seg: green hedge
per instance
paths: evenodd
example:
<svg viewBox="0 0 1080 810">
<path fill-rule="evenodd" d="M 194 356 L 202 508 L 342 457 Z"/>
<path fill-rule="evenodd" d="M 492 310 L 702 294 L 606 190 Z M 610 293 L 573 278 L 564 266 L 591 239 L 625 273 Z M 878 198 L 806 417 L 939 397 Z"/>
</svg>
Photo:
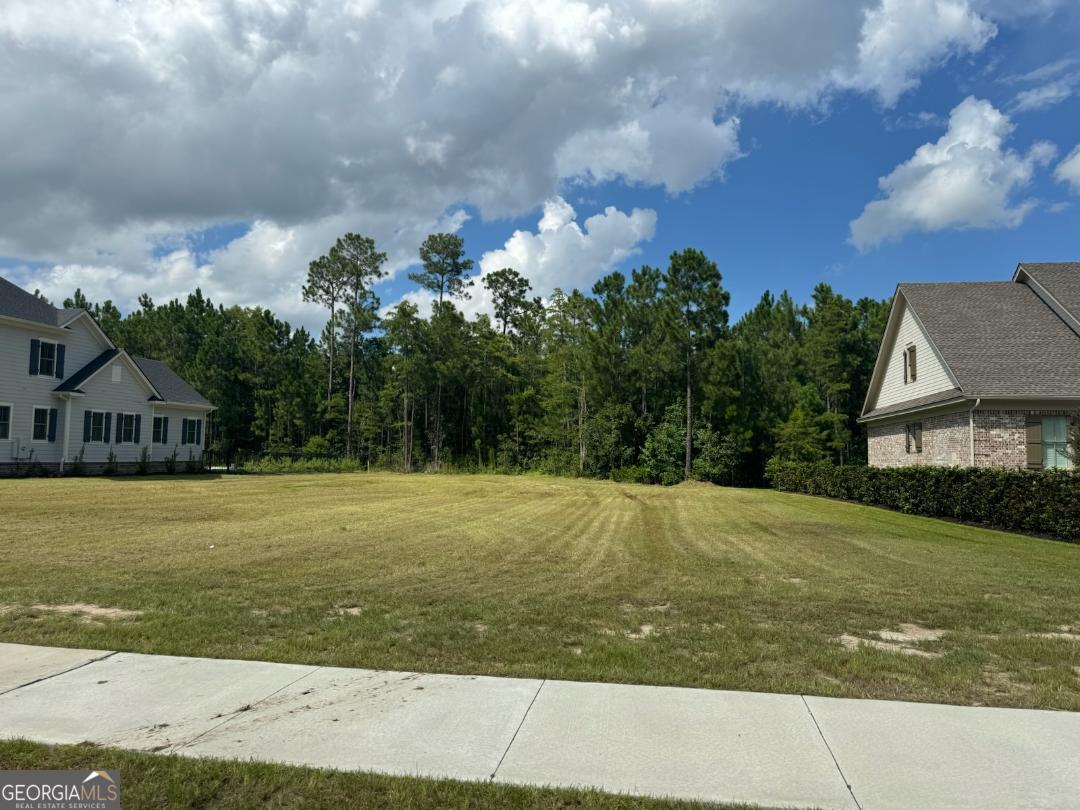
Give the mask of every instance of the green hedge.
<svg viewBox="0 0 1080 810">
<path fill-rule="evenodd" d="M 826 462 L 800 463 L 771 459 L 766 467 L 766 477 L 774 488 L 783 491 L 830 497 L 884 507 L 911 514 L 954 519 L 1006 530 L 1046 535 L 1072 542 L 1080 542 L 1080 475 L 1068 472 L 920 466 L 916 467 L 882 468 L 859 466 L 837 466 Z"/>
</svg>

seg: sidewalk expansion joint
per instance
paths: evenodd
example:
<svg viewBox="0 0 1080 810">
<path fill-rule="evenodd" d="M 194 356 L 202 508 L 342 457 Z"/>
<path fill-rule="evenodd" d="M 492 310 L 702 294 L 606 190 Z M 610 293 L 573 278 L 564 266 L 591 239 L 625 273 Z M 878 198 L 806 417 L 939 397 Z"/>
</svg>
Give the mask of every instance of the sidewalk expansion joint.
<svg viewBox="0 0 1080 810">
<path fill-rule="evenodd" d="M 528 715 L 536 701 L 542 689 L 546 683 L 546 678 L 541 682 L 528 706 L 525 711 L 507 746 L 490 776 L 489 781 L 494 780 L 499 769 L 503 763 L 518 735 Z"/>
<path fill-rule="evenodd" d="M 117 655 L 119 651 L 110 651 L 100 656 L 60 671 L 18 685 L 5 690 L 0 691 L 0 695 L 8 694 L 24 688 L 74 671 Z"/>
<path fill-rule="evenodd" d="M 244 713 L 264 703 L 275 695 L 323 669 L 323 666 L 315 666 L 310 671 L 303 674 L 292 681 L 283 685 L 277 689 L 242 708 L 234 711 L 224 717 L 221 721 L 184 742 L 171 746 L 170 753 L 176 753 L 194 744 L 201 738 L 225 725 Z"/>
<path fill-rule="evenodd" d="M 846 777 L 818 721 L 804 695 L 799 695 L 816 728 L 821 739 L 834 763 L 837 770 L 858 810 L 863 810 L 862 806 L 858 800 L 851 784 Z"/>
</svg>

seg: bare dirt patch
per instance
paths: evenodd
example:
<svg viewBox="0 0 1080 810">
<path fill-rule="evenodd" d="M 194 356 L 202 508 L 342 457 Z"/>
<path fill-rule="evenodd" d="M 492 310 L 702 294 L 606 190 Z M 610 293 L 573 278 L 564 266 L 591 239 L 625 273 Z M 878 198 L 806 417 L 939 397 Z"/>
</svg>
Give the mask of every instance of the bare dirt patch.
<svg viewBox="0 0 1080 810">
<path fill-rule="evenodd" d="M 877 631 L 877 635 L 884 641 L 903 643 L 907 643 L 927 641 L 938 641 L 946 634 L 946 630 L 926 628 L 916 624 L 901 623 L 898 630 L 891 630 L 885 629 Z"/>
<path fill-rule="evenodd" d="M 625 635 L 628 639 L 635 640 L 640 640 L 648 637 L 652 635 L 654 631 L 654 626 L 651 624 L 642 624 L 636 632 L 627 631 Z"/>
<path fill-rule="evenodd" d="M 876 632 L 877 639 L 869 639 L 847 634 L 841 635 L 838 639 L 843 646 L 850 650 L 866 647 L 903 655 L 930 658 L 939 658 L 941 653 L 923 649 L 913 645 L 922 642 L 936 642 L 946 634 L 945 630 L 926 628 L 915 624 L 901 623 L 898 630 L 883 629 Z"/>
<path fill-rule="evenodd" d="M 142 615 L 143 611 L 101 606 L 87 603 L 71 603 L 58 605 L 36 604 L 29 606 L 30 610 L 74 616 L 84 622 L 103 621 L 116 621 L 136 618 Z M 27 608 L 25 606 L 13 604 L 0 605 L 0 614 L 8 613 Z"/>
<path fill-rule="evenodd" d="M 364 608 L 361 606 L 354 605 L 350 606 L 336 606 L 333 611 L 334 615 L 341 616 L 356 616 L 360 615 L 364 612 Z"/>
<path fill-rule="evenodd" d="M 1029 637 L 1035 638 L 1060 639 L 1080 641 L 1080 626 L 1068 625 L 1061 625 L 1054 631 L 1028 634 Z"/>
</svg>

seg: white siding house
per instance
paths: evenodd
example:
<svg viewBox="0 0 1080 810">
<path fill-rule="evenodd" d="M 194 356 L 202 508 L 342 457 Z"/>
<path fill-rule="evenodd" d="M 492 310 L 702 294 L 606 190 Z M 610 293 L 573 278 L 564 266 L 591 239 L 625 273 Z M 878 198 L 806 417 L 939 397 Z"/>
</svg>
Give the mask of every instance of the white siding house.
<svg viewBox="0 0 1080 810">
<path fill-rule="evenodd" d="M 201 461 L 207 436 L 207 418 L 215 408 L 167 366 L 156 361 L 131 356 L 113 345 L 85 310 L 58 310 L 0 277 L 0 475 L 22 474 L 33 471 L 62 472 L 101 472 L 110 464 L 118 472 L 135 472 L 143 460 L 150 463 L 150 470 L 163 470 L 171 456 L 181 470 L 187 460 Z"/>
</svg>

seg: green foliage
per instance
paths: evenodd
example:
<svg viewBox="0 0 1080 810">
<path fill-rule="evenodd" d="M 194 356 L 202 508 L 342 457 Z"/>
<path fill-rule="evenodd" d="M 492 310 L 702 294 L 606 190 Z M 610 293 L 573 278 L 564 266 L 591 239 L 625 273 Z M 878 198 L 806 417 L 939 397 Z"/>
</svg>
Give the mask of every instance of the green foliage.
<svg viewBox="0 0 1080 810">
<path fill-rule="evenodd" d="M 66 474 L 73 476 L 82 476 L 85 472 L 84 456 L 85 452 L 85 445 L 81 447 L 79 452 L 72 461 L 69 467 L 66 468 Z"/>
<path fill-rule="evenodd" d="M 104 475 L 114 475 L 117 471 L 117 456 L 111 445 L 107 455 L 107 459 L 102 471 Z"/>
<path fill-rule="evenodd" d="M 136 470 L 139 475 L 147 475 L 150 471 L 150 454 L 148 446 L 143 446 L 141 449 L 140 455 L 136 463 Z"/>
<path fill-rule="evenodd" d="M 323 457 L 297 458 L 286 457 L 280 458 L 267 457 L 260 459 L 256 459 L 244 462 L 237 470 L 244 473 L 274 474 L 331 472 L 355 472 L 363 470 L 364 466 L 358 459 L 346 457 L 330 458 Z"/>
<path fill-rule="evenodd" d="M 178 453 L 175 447 L 172 452 L 164 461 L 166 473 L 171 474 L 175 474 L 177 470 L 177 465 Z"/>
<path fill-rule="evenodd" d="M 698 250 L 674 252 L 665 268 L 645 266 L 601 277 L 589 291 L 555 290 L 546 302 L 531 296 L 529 280 L 509 266 L 483 276 L 496 316 L 466 317 L 456 302 L 466 295 L 473 266 L 456 234 L 433 234 L 419 250 L 424 269 L 413 278 L 437 297 L 429 313 L 406 300 L 381 315 L 372 287 L 382 275 L 385 256 L 370 238 L 350 232 L 309 265 L 303 297 L 326 308 L 328 322 L 317 336 L 295 328 L 261 308 L 221 307 L 200 292 L 160 305 L 143 295 L 136 310 L 123 317 L 109 301 L 99 307 L 78 291 L 68 303 L 90 309 L 117 346 L 167 363 L 217 406 L 207 438 L 215 459 L 227 465 L 249 456 L 348 456 L 362 461 L 365 469 L 547 471 L 604 478 L 643 466 L 654 480 L 695 478 L 727 483 L 760 483 L 766 459 L 778 454 L 794 459 L 857 462 L 865 457 L 865 432 L 856 422 L 888 309 L 888 302 L 847 300 L 823 284 L 814 289 L 812 305 L 798 306 L 788 294 L 766 295 L 732 327 L 728 322 L 728 298 L 718 266 Z M 678 425 L 667 412 L 675 404 L 683 409 Z M 681 436 L 681 454 L 670 442 Z"/>
<path fill-rule="evenodd" d="M 308 439 L 303 448 L 303 456 L 310 458 L 324 458 L 329 457 L 332 453 L 332 447 L 329 441 L 325 437 L 319 436 L 313 436 Z"/>
<path fill-rule="evenodd" d="M 678 483 L 684 479 L 685 423 L 685 412 L 683 403 L 674 403 L 665 410 L 663 419 L 649 434 L 645 441 L 641 457 L 642 466 L 648 470 L 650 481 L 667 486 Z"/>
<path fill-rule="evenodd" d="M 189 449 L 189 454 L 184 466 L 186 474 L 193 474 L 201 472 L 204 469 L 202 463 L 194 457 L 193 451 Z"/>
<path fill-rule="evenodd" d="M 444 300 L 444 295 L 452 299 L 469 297 L 468 289 L 474 282 L 466 275 L 473 267 L 473 261 L 465 257 L 464 243 L 461 237 L 451 233 L 430 234 L 421 246 L 419 252 L 423 268 L 421 272 L 410 273 L 409 278 L 424 288 L 436 294 L 440 305 Z"/>
<path fill-rule="evenodd" d="M 767 479 L 778 490 L 843 499 L 897 510 L 905 513 L 952 519 L 1010 530 L 1046 535 L 1074 542 L 1080 541 L 1080 475 L 1056 470 L 1034 471 L 993 468 L 972 468 L 920 466 L 881 468 L 853 465 L 838 466 L 827 462 L 801 463 L 772 458 L 767 466 Z"/>
</svg>

